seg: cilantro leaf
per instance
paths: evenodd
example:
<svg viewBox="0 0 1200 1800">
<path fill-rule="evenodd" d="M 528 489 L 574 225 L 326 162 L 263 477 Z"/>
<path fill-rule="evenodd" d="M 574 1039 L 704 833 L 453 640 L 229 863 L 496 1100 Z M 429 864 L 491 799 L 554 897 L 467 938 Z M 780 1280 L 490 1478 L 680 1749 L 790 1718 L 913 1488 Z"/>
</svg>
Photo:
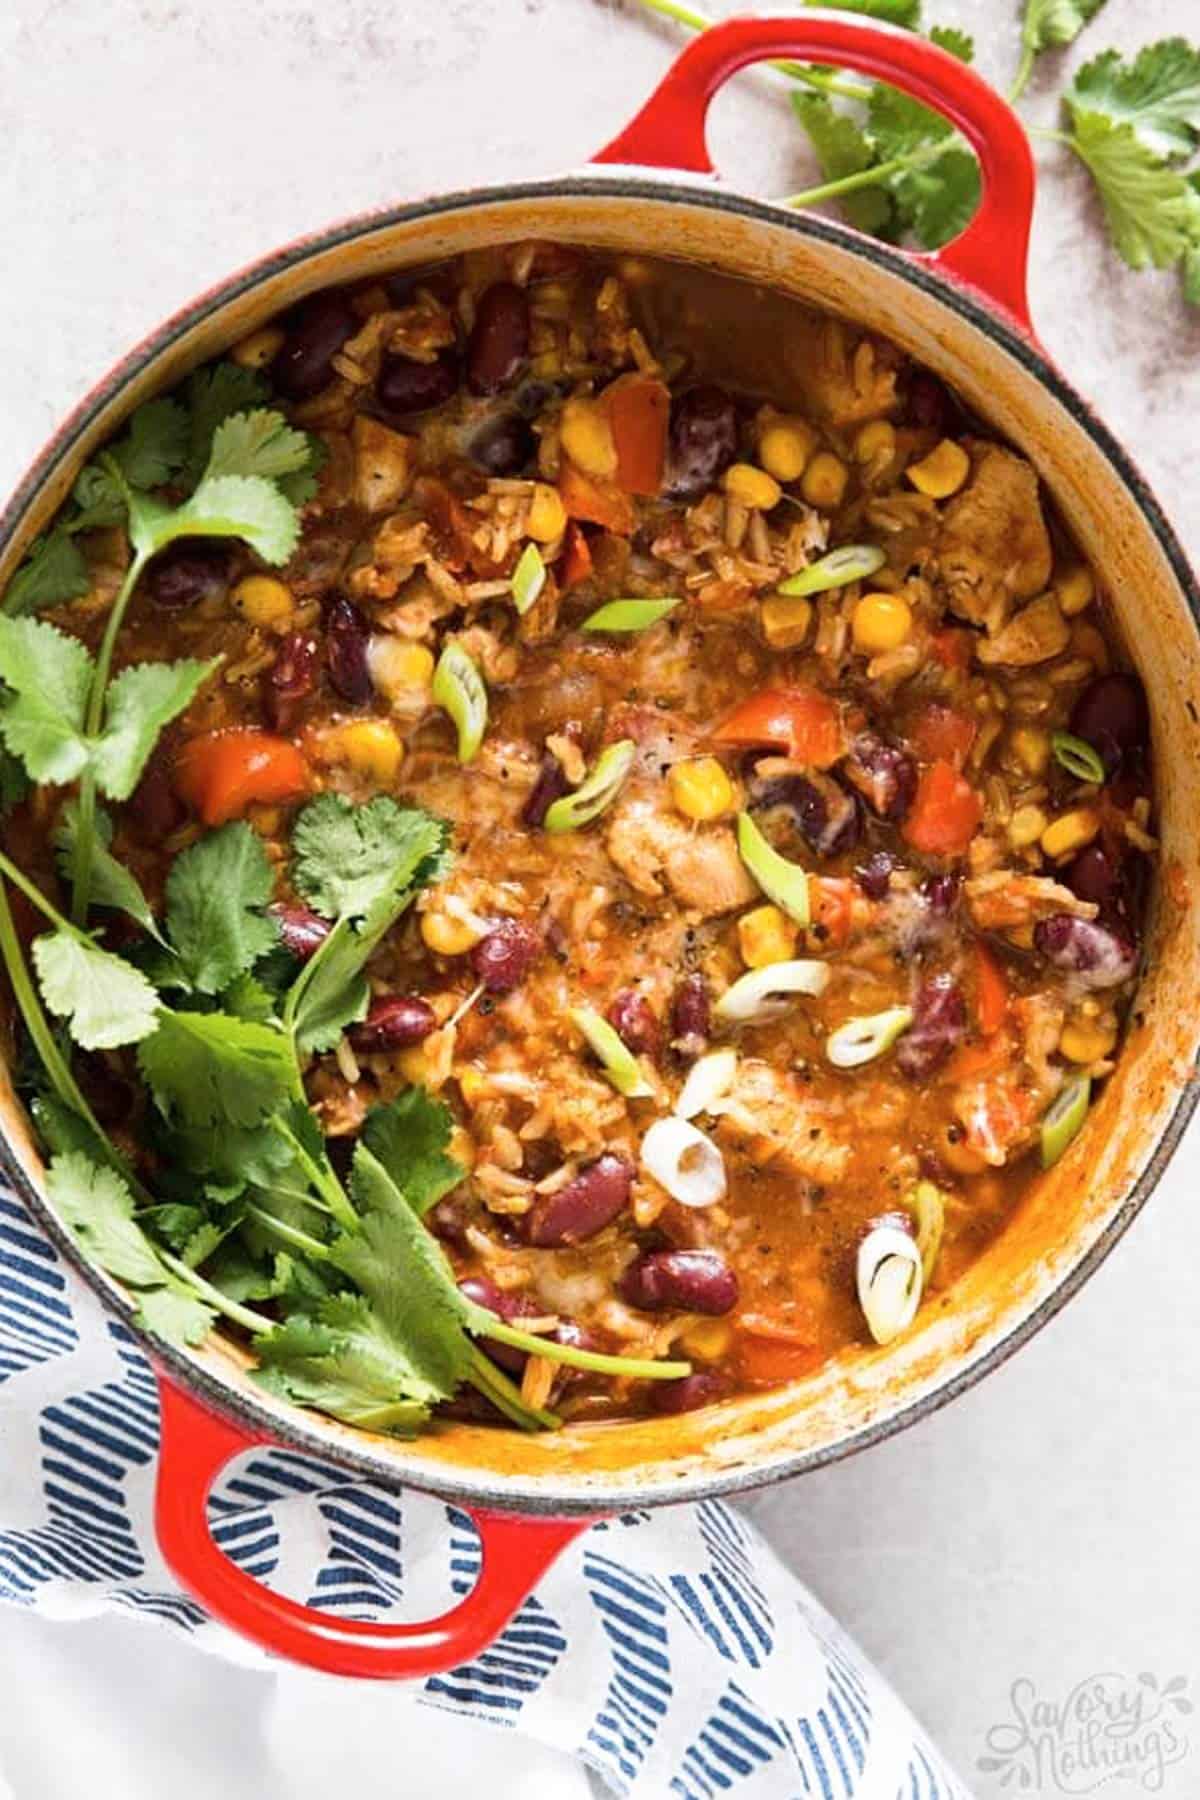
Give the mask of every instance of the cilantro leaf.
<svg viewBox="0 0 1200 1800">
<path fill-rule="evenodd" d="M 1026 0 L 1022 29 L 1022 44 L 1033 56 L 1048 49 L 1064 47 L 1072 43 L 1086 25 L 1101 9 L 1106 0 Z"/>
<path fill-rule="evenodd" d="M 216 475 L 205 478 L 185 504 L 166 515 L 170 532 L 163 538 L 161 520 L 156 530 L 156 549 L 180 536 L 212 536 L 241 538 L 267 563 L 282 564 L 292 555 L 299 537 L 299 519 L 295 508 L 273 483 L 261 477 Z"/>
<path fill-rule="evenodd" d="M 364 973 L 366 963 L 384 934 L 383 930 L 367 939 L 348 919 L 342 919 L 303 969 L 290 990 L 285 1008 L 285 1022 L 289 1023 L 300 1055 L 321 1054 L 334 1049 L 346 1027 L 365 1018 L 371 993 Z"/>
<path fill-rule="evenodd" d="M 318 475 L 328 460 L 328 448 L 324 439 L 314 434 L 306 434 L 308 446 L 308 459 L 305 465 L 296 471 L 278 477 L 276 483 L 280 490 L 294 506 L 301 507 L 316 495 L 319 486 Z"/>
<path fill-rule="evenodd" d="M 790 96 L 793 110 L 813 144 L 824 178 L 830 182 L 871 168 L 877 161 L 874 145 L 855 121 L 846 113 L 837 111 L 823 95 L 795 90 Z M 885 187 L 881 185 L 840 197 L 840 206 L 851 223 L 861 230 L 890 236 L 893 223 L 893 208 Z"/>
<path fill-rule="evenodd" d="M 28 796 L 31 785 L 23 764 L 0 742 L 0 819 L 5 817 Z"/>
<path fill-rule="evenodd" d="M 104 729 L 94 748 L 93 763 L 98 787 L 113 799 L 125 801 L 137 786 L 150 754 L 163 728 L 186 709 L 202 685 L 218 669 L 220 658 L 204 662 L 188 658 L 174 663 L 147 663 L 125 668 L 111 684 L 106 700 Z"/>
<path fill-rule="evenodd" d="M 242 975 L 277 941 L 278 931 L 274 920 L 262 910 L 273 894 L 274 874 L 261 839 L 244 820 L 213 830 L 175 858 L 166 884 L 167 930 L 185 982 L 196 992 L 216 996 Z"/>
<path fill-rule="evenodd" d="M 1184 255 L 1182 266 L 1184 300 L 1190 305 L 1200 305 L 1200 238 L 1198 238 Z M 1187 180 L 1193 191 L 1200 195 L 1200 171 L 1187 176 Z"/>
<path fill-rule="evenodd" d="M 366 1120 L 361 1139 L 420 1217 L 464 1178 L 465 1169 L 445 1152 L 453 1134 L 454 1120 L 449 1107 L 433 1099 L 422 1086 L 411 1087 L 387 1104 L 371 1109 Z"/>
<path fill-rule="evenodd" d="M 930 40 L 964 63 L 969 64 L 974 60 L 975 45 L 973 37 L 960 29 L 953 27 L 934 26 L 928 31 Z"/>
<path fill-rule="evenodd" d="M 921 0 L 831 0 L 836 9 L 870 17 L 903 27 L 915 30 L 919 24 Z M 805 0 L 805 4 L 812 6 L 828 4 L 830 0 Z"/>
<path fill-rule="evenodd" d="M 422 809 L 402 807 L 385 795 L 376 797 L 363 806 L 354 806 L 344 796 L 329 792 L 308 803 L 298 816 L 293 832 L 293 883 L 306 902 L 329 918 L 364 916 L 380 897 L 413 884 L 424 865 L 430 867 L 444 852 L 446 829 L 444 823 Z M 431 871 L 422 882 L 435 878 Z"/>
<path fill-rule="evenodd" d="M 184 482 L 190 489 L 200 481 L 207 466 L 214 438 L 219 427 L 233 414 L 260 406 L 269 396 L 269 387 L 264 375 L 225 359 L 195 371 L 186 385 L 185 399 L 189 420 L 189 446 L 183 473 Z"/>
<path fill-rule="evenodd" d="M 215 431 L 205 474 L 206 481 L 218 476 L 243 476 L 273 479 L 305 470 L 310 460 L 311 448 L 308 435 L 291 427 L 279 411 L 259 408 L 227 417 Z"/>
<path fill-rule="evenodd" d="M 934 249 L 956 237 L 966 226 L 977 210 L 981 192 L 979 165 L 971 151 L 951 146 L 931 164 L 907 171 L 895 178 L 894 185 L 898 215 L 903 227 L 911 232 L 924 248 Z"/>
<path fill-rule="evenodd" d="M 1183 175 L 1161 164 L 1138 139 L 1129 124 L 1116 125 L 1101 113 L 1077 112 L 1071 145 L 1089 169 L 1097 186 L 1110 234 L 1120 255 L 1133 269 L 1172 267 L 1200 243 L 1200 195 Z"/>
<path fill-rule="evenodd" d="M 946 118 L 900 91 L 883 84 L 875 84 L 868 105 L 868 128 L 880 159 L 886 161 L 910 154 L 921 147 L 946 140 L 952 135 L 953 128 Z"/>
<path fill-rule="evenodd" d="M 172 1284 L 139 1293 L 137 1323 L 170 1343 L 194 1347 L 202 1343 L 209 1334 L 215 1319 L 215 1310 L 181 1284 Z"/>
<path fill-rule="evenodd" d="M 1079 70 L 1064 100 L 1075 123 L 1080 114 L 1101 115 L 1115 126 L 1128 125 L 1140 145 L 1153 157 L 1166 162 L 1190 155 L 1200 134 L 1200 53 L 1178 36 L 1147 45 L 1131 63 L 1124 62 L 1117 51 L 1104 52 Z"/>
<path fill-rule="evenodd" d="M 276 1010 L 275 995 L 255 976 L 247 972 L 239 975 L 224 992 L 222 999 L 222 1009 L 239 1018 L 254 1022 L 266 1023 L 274 1019 Z"/>
<path fill-rule="evenodd" d="M 3 604 L 4 613 L 15 616 L 34 612 L 44 607 L 77 598 L 88 591 L 90 582 L 84 557 L 67 530 L 61 526 L 36 539 L 7 587 Z"/>
<path fill-rule="evenodd" d="M 126 514 L 126 503 L 120 482 L 110 469 L 98 462 L 86 464 L 77 477 L 72 490 L 72 498 L 79 509 L 70 521 L 69 531 L 76 532 L 82 530 L 117 525 L 124 521 Z"/>
<path fill-rule="evenodd" d="M 92 855 L 92 904 L 123 912 L 165 948 L 165 943 L 145 895 L 133 874 L 112 855 L 109 849 L 113 832 L 111 817 L 101 809 L 97 809 L 93 823 L 95 842 Z M 61 870 L 66 878 L 73 865 L 79 828 L 77 803 L 72 799 L 63 809 L 53 838 Z"/>
<path fill-rule="evenodd" d="M 105 1049 L 140 1041 L 154 1030 L 158 1013 L 158 994 L 142 972 L 122 959 L 67 930 L 57 930 L 34 939 L 31 951 L 46 1005 L 51 1012 L 66 1019 L 74 1041 L 86 1050 Z"/>
<path fill-rule="evenodd" d="M 143 403 L 131 416 L 126 432 L 111 448 L 130 487 L 149 491 L 164 484 L 183 466 L 187 449 L 189 423 L 186 409 L 176 400 L 160 398 Z"/>
<path fill-rule="evenodd" d="M 20 758 L 33 781 L 63 784 L 76 779 L 88 764 L 89 750 L 82 728 L 92 674 L 92 660 L 85 646 L 46 622 L 25 618 L 0 617 L 0 676 L 6 687 L 0 698 L 0 736 L 9 750 Z"/>
<path fill-rule="evenodd" d="M 260 1363 L 253 1377 L 265 1390 L 303 1405 L 313 1406 L 360 1428 L 406 1435 L 416 1432 L 429 1418 L 429 1403 L 408 1393 L 413 1369 L 400 1347 L 395 1344 L 366 1300 L 353 1294 L 330 1297 L 319 1305 L 316 1319 L 296 1313 L 273 1333 L 254 1340 Z"/>
<path fill-rule="evenodd" d="M 295 1097 L 296 1074 L 286 1039 L 276 1029 L 221 1013 L 194 1013 L 162 1009 L 157 1030 L 139 1046 L 138 1065 L 161 1113 L 169 1122 L 195 1128 L 257 1127 Z"/>
<path fill-rule="evenodd" d="M 55 1154 L 46 1172 L 46 1191 L 52 1204 L 69 1226 L 87 1254 L 116 1279 L 135 1287 L 154 1287 L 165 1281 L 165 1271 L 149 1240 L 135 1220 L 133 1198 L 128 1187 L 114 1171 L 94 1163 L 77 1151 Z"/>
</svg>

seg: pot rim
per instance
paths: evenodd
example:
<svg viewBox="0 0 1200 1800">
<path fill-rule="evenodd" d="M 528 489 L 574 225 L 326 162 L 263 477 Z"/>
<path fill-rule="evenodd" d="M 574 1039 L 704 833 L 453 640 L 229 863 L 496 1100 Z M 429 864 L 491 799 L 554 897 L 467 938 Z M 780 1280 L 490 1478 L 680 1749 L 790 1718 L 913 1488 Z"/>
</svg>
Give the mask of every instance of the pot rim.
<svg viewBox="0 0 1200 1800">
<path fill-rule="evenodd" d="M 824 243 L 902 278 L 988 337 L 1016 361 L 1080 426 L 1129 492 L 1167 562 L 1200 632 L 1200 585 L 1151 488 L 1125 448 L 1034 340 L 973 290 L 901 250 L 828 218 L 802 214 L 710 185 L 707 178 L 661 177 L 640 170 L 606 176 L 589 172 L 462 190 L 357 215 L 287 244 L 204 291 L 144 338 L 76 405 L 27 470 L 0 514 L 0 555 L 46 482 L 102 410 L 179 338 L 242 294 L 324 252 L 389 227 L 522 200 L 600 196 L 695 205 Z M 1200 1097 L 1200 1074 L 1184 1082 L 1152 1155 L 1105 1229 L 1036 1307 L 955 1373 L 907 1403 L 829 1444 L 793 1453 L 769 1464 L 681 1478 L 674 1486 L 653 1487 L 607 1480 L 574 1493 L 491 1485 L 487 1474 L 474 1477 L 445 1466 L 397 1470 L 390 1461 L 324 1430 L 316 1413 L 280 1413 L 236 1390 L 186 1353 L 134 1323 L 134 1303 L 114 1281 L 87 1259 L 59 1221 L 6 1136 L 0 1135 L 0 1169 L 71 1264 L 177 1384 L 249 1431 L 251 1441 L 272 1441 L 393 1487 L 405 1485 L 451 1499 L 511 1512 L 565 1517 L 742 1494 L 840 1461 L 928 1417 L 997 1368 L 1051 1320 L 1099 1267 L 1145 1204 L 1182 1139 Z"/>
</svg>

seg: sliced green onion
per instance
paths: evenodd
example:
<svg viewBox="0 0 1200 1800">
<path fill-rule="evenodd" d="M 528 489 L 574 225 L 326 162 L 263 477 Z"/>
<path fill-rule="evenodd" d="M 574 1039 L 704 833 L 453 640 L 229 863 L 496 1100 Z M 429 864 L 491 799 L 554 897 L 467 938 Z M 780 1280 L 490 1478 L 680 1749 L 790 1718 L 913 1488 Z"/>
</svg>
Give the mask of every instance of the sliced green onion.
<svg viewBox="0 0 1200 1800">
<path fill-rule="evenodd" d="M 1100 756 L 1092 745 L 1079 737 L 1063 731 L 1057 731 L 1051 736 L 1052 749 L 1056 760 L 1068 773 L 1086 783 L 1103 784 L 1106 778 L 1106 768 Z"/>
<path fill-rule="evenodd" d="M 1089 1110 L 1091 1091 L 1091 1077 L 1080 1075 L 1069 1080 L 1045 1114 L 1041 1126 L 1041 1160 L 1044 1169 L 1049 1169 L 1060 1159 L 1081 1130 Z"/>
<path fill-rule="evenodd" d="M 834 589 L 865 579 L 877 572 L 886 562 L 884 550 L 868 545 L 854 544 L 840 546 L 777 586 L 776 593 L 788 597 L 809 595 Z"/>
<path fill-rule="evenodd" d="M 878 1224 L 868 1232 L 859 1247 L 856 1268 L 856 1280 L 859 1302 L 872 1337 L 881 1346 L 893 1341 L 911 1324 L 917 1313 L 923 1290 L 922 1258 L 917 1243 L 909 1233 L 895 1224 Z"/>
<path fill-rule="evenodd" d="M 525 548 L 514 569 L 511 581 L 511 592 L 517 612 L 522 616 L 528 612 L 539 596 L 545 584 L 547 571 L 541 554 L 536 544 L 531 542 Z"/>
<path fill-rule="evenodd" d="M 690 1208 L 703 1209 L 722 1200 L 727 1192 L 727 1177 L 722 1153 L 710 1138 L 689 1122 L 676 1117 L 657 1119 L 644 1134 L 640 1154 L 642 1165 L 659 1185 L 678 1203 Z"/>
<path fill-rule="evenodd" d="M 626 1098 L 652 1097 L 653 1089 L 646 1081 L 638 1061 L 611 1024 L 591 1008 L 579 1007 L 570 1010 L 569 1017 L 584 1037 L 603 1067 L 614 1088 Z"/>
<path fill-rule="evenodd" d="M 720 997 L 714 1007 L 715 1016 L 724 1023 L 761 1023 L 780 1017 L 787 1011 L 792 998 L 798 994 L 816 998 L 824 991 L 829 979 L 829 966 L 822 961 L 797 959 L 778 962 L 749 972 L 733 983 Z"/>
<path fill-rule="evenodd" d="M 555 801 L 547 810 L 542 829 L 551 834 L 564 833 L 582 828 L 601 815 L 615 799 L 631 768 L 638 748 L 633 740 L 623 739 L 607 747 L 598 758 L 592 770 L 577 789 Z"/>
<path fill-rule="evenodd" d="M 924 1284 L 928 1285 L 934 1272 L 944 1233 L 946 1196 L 935 1184 L 923 1179 L 916 1186 L 908 1202 L 909 1209 L 914 1217 L 916 1228 L 916 1243 L 921 1256 Z"/>
<path fill-rule="evenodd" d="M 772 847 L 748 812 L 738 814 L 737 827 L 738 849 L 745 867 L 767 896 L 804 929 L 810 924 L 810 901 L 807 871 L 785 858 Z"/>
<path fill-rule="evenodd" d="M 480 748 L 486 727 L 488 714 L 487 690 L 480 671 L 473 659 L 456 643 L 451 640 L 443 648 L 432 682 L 432 697 L 448 714 L 456 727 L 458 736 L 458 759 L 463 765 L 473 760 Z"/>
<path fill-rule="evenodd" d="M 725 1048 L 710 1052 L 700 1057 L 692 1066 L 678 1096 L 673 1110 L 678 1117 L 688 1120 L 703 1112 L 708 1112 L 729 1092 L 736 1078 L 739 1057 L 733 1049 Z"/>
<path fill-rule="evenodd" d="M 884 1054 L 913 1023 L 913 1011 L 909 1006 L 889 1008 L 876 1014 L 852 1018 L 828 1036 L 825 1045 L 827 1059 L 836 1067 L 846 1069 L 858 1067 Z"/>
<path fill-rule="evenodd" d="M 582 622 L 581 629 L 590 632 L 634 633 L 647 629 L 666 616 L 682 603 L 680 597 L 664 597 L 655 599 L 645 598 L 616 599 L 605 604 L 592 613 Z"/>
</svg>

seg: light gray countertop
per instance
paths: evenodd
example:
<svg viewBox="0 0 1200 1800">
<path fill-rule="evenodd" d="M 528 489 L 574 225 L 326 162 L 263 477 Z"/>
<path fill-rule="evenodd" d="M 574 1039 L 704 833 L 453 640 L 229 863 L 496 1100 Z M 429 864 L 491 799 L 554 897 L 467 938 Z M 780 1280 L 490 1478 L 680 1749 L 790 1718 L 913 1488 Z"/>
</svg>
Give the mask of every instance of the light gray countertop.
<svg viewBox="0 0 1200 1800">
<path fill-rule="evenodd" d="M 665 68 L 679 31 L 593 0 L 257 0 L 9 0 L 0 17 L 0 115 L 6 123 L 0 202 L 5 274 L 0 290 L 4 407 L 0 422 L 0 491 L 8 489 L 64 412 L 117 356 L 197 291 L 292 235 L 400 197 L 577 166 L 630 115 Z M 758 1496 L 748 1508 L 783 1554 L 865 1644 L 962 1769 L 970 1775 L 988 1727 L 1010 1717 L 1009 1687 L 1024 1675 L 1049 1699 L 1100 1670 L 1187 1676 L 1200 1688 L 1200 1432 L 1200 1341 L 1194 1257 L 1200 1140 L 1193 1131 L 1140 1221 L 1079 1298 L 1009 1365 L 925 1424 L 858 1459 Z M 1107 250 L 1083 173 L 1052 145 L 1043 151 L 1031 281 L 1035 318 L 1052 354 L 1135 453 L 1193 555 L 1200 552 L 1191 491 L 1199 474 L 1200 314 L 1186 314 L 1173 276 L 1132 275 Z M 789 192 L 809 177 L 777 83 L 749 76 L 722 94 L 713 112 L 713 148 L 730 182 L 760 192 Z M 98 1708 L 129 1743 L 128 1793 L 140 1797 L 158 1751 L 134 1711 L 138 1692 L 122 1625 L 102 1652 L 103 1627 L 91 1627 Z M 1197 0 L 1111 0 L 1082 46 L 1090 53 L 1200 26 Z M 1014 0 L 930 0 L 929 15 L 976 31 L 984 70 L 1000 76 L 1012 67 Z M 22 1706 L 0 1708 L 0 1768 L 21 1800 L 56 1800 L 80 1792 L 50 1755 L 31 1786 Z M 221 1785 L 231 1798 L 264 1792 L 197 1743 L 170 1779 L 180 1800 Z M 6 1622 L 7 1661 L 27 1684 L 52 1678 L 51 1629 Z M 1160 1789 L 1172 1800 L 1200 1792 L 1200 1742 Z M 1053 123 L 1051 69 L 1030 92 L 1029 115 Z M 235 1699 L 250 1733 L 260 1678 L 247 1678 Z M 996 1792 L 993 1776 L 974 1775 L 980 1793 Z"/>
</svg>

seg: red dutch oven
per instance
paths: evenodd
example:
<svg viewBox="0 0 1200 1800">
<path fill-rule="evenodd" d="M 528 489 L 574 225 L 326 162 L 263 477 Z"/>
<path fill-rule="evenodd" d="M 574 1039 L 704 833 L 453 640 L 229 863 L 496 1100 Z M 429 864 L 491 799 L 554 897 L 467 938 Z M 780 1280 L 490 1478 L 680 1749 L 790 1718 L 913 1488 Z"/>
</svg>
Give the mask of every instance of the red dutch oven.
<svg viewBox="0 0 1200 1800">
<path fill-rule="evenodd" d="M 804 1381 L 666 1420 L 580 1425 L 540 1437 L 449 1421 L 409 1444 L 369 1435 L 267 1397 L 250 1380 L 245 1352 L 218 1336 L 192 1354 L 146 1339 L 160 1382 L 162 1421 L 156 1524 L 163 1553 L 182 1583 L 213 1613 L 266 1648 L 306 1665 L 345 1675 L 422 1676 L 465 1662 L 494 1638 L 561 1548 L 604 1512 L 738 1492 L 823 1465 L 898 1430 L 956 1394 L 1016 1349 L 1083 1283 L 1141 1207 L 1176 1145 L 1195 1103 L 1200 1023 L 1200 941 L 1193 908 L 1200 868 L 1200 637 L 1200 600 L 1178 545 L 1130 460 L 1040 351 L 1026 308 L 1026 263 L 1035 181 L 1028 141 L 1012 111 L 980 77 L 922 38 L 843 16 L 811 12 L 798 19 L 731 20 L 690 43 L 636 119 L 578 176 L 448 195 L 353 220 L 275 254 L 195 301 L 133 352 L 82 404 L 31 469 L 0 522 L 0 583 L 66 495 L 81 465 L 132 408 L 309 292 L 333 283 L 441 258 L 488 243 L 532 236 L 688 259 L 853 320 L 894 340 L 952 384 L 975 411 L 1031 458 L 1071 530 L 1099 569 L 1152 701 L 1161 814 L 1161 874 L 1149 932 L 1147 965 L 1124 1054 L 1080 1140 L 1032 1192 L 1005 1233 L 950 1291 L 931 1298 L 906 1338 L 884 1349 L 853 1348 Z M 837 64 L 891 83 L 946 115 L 977 151 L 983 174 L 983 203 L 960 239 L 932 256 L 912 256 L 839 225 L 725 193 L 711 183 L 704 122 L 714 91 L 743 65 L 771 56 Z M 452 1498 L 472 1511 L 482 1540 L 482 1572 L 471 1594 L 430 1623 L 382 1627 L 331 1618 L 266 1589 L 223 1557 L 208 1531 L 207 1496 L 224 1464 L 253 1445 L 273 1443 L 315 1453 L 355 1474 Z M 129 1319 L 129 1297 L 84 1259 L 47 1202 L 28 1125 L 9 1088 L 0 1113 L 5 1165 L 37 1218 L 109 1306 Z"/>
</svg>

